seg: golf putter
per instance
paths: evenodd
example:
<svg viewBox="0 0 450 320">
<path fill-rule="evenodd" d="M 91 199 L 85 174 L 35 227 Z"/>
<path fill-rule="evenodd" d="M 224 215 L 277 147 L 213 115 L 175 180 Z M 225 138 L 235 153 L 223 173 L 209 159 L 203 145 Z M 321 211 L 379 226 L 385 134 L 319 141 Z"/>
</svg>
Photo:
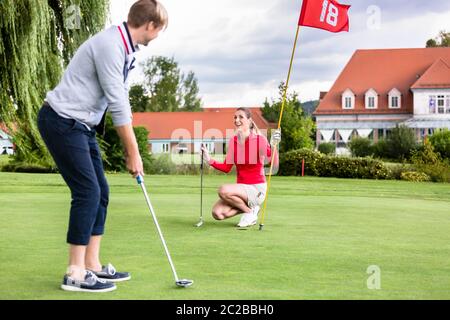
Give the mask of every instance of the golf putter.
<svg viewBox="0 0 450 320">
<path fill-rule="evenodd" d="M 168 249 L 158 222 L 151 203 L 146 190 L 142 176 L 139 175 L 135 178 L 137 179 L 137 183 L 141 186 L 143 193 L 151 214 L 156 227 L 160 238 L 162 243 L 167 257 L 175 279 L 176 286 L 181 287 L 188 287 L 193 284 L 193 280 L 183 279 L 179 279 L 177 274 Z"/>
<path fill-rule="evenodd" d="M 203 160 L 204 152 L 202 148 L 201 155 L 201 163 L 200 167 L 201 175 L 200 188 L 201 186 L 200 195 L 200 219 L 198 223 L 196 225 L 195 223 L 195 227 L 200 227 L 202 226 L 204 222 L 203 217 L 202 204 L 203 182 Z M 203 147 L 203 143 L 201 146 Z"/>
</svg>

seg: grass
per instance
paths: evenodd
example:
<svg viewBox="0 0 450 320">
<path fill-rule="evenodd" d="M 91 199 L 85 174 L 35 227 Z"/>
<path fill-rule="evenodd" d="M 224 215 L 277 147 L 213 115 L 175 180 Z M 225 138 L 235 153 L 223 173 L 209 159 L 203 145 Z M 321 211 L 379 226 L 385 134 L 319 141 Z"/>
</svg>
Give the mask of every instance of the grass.
<svg viewBox="0 0 450 320">
<path fill-rule="evenodd" d="M 171 161 L 175 164 L 179 165 L 180 164 L 196 164 L 196 165 L 200 164 L 201 158 L 199 154 L 198 153 L 188 154 L 166 153 L 161 153 L 159 154 L 152 154 L 153 158 L 157 159 L 162 156 L 165 157 L 169 156 Z M 223 154 L 212 154 L 211 157 L 215 159 L 217 161 L 224 161 L 225 155 Z"/>
<path fill-rule="evenodd" d="M 195 285 L 187 289 L 175 289 L 170 269 L 140 189 L 128 175 L 109 175 L 111 197 L 107 230 L 103 240 L 102 259 L 132 273 L 132 281 L 119 284 L 116 291 L 104 294 L 69 293 L 58 289 L 68 260 L 65 241 L 70 195 L 60 175 L 43 175 L 0 173 L 0 299 L 296 299 L 450 299 L 450 257 L 450 188 L 449 184 L 415 183 L 397 181 L 353 180 L 305 177 L 274 177 L 268 204 L 265 229 L 261 232 L 255 227 L 245 231 L 235 230 L 238 217 L 220 222 L 214 221 L 208 211 L 217 198 L 216 191 L 219 185 L 234 181 L 234 176 L 204 176 L 204 203 L 206 222 L 202 228 L 193 228 L 199 217 L 199 176 L 146 176 L 147 188 L 180 277 L 195 279 Z M 381 290 L 367 289 L 367 268 L 372 265 L 379 266 L 381 273 Z"/>
</svg>

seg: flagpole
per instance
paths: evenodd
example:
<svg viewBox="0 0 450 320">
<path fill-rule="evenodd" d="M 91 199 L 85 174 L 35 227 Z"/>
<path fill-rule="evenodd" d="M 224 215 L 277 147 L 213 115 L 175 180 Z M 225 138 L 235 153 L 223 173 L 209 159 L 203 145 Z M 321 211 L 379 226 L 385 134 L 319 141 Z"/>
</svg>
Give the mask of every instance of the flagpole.
<svg viewBox="0 0 450 320">
<path fill-rule="evenodd" d="M 297 28 L 291 58 L 287 78 L 285 85 L 283 96 L 281 109 L 278 124 L 277 129 L 280 129 L 284 109 L 286 101 L 288 88 L 289 83 L 295 54 L 300 28 L 300 23 Z M 276 152 L 276 145 L 272 151 L 270 167 L 268 180 L 267 185 L 267 189 L 260 221 L 259 228 L 260 232 L 263 228 L 265 219 L 265 215 L 267 204 L 268 196 L 270 188 L 273 169 L 273 165 Z"/>
</svg>

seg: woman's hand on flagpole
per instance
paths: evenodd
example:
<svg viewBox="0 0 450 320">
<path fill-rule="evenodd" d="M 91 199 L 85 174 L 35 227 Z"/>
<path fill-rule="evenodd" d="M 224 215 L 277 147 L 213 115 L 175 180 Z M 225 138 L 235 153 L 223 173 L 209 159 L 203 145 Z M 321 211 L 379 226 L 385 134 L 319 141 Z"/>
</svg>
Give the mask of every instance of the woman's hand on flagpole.
<svg viewBox="0 0 450 320">
<path fill-rule="evenodd" d="M 279 144 L 281 140 L 281 129 L 277 129 L 273 131 L 272 132 L 271 138 L 270 140 L 270 144 L 271 146 L 275 146 Z"/>
</svg>

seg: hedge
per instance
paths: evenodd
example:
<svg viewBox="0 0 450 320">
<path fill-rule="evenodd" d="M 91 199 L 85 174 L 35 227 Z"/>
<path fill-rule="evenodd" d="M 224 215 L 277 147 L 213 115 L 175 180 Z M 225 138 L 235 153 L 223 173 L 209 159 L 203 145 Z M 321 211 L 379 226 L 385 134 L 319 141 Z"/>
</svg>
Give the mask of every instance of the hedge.
<svg viewBox="0 0 450 320">
<path fill-rule="evenodd" d="M 301 175 L 301 168 L 302 160 L 305 159 L 305 174 L 313 176 L 326 177 L 349 178 L 374 179 L 391 179 L 390 171 L 381 161 L 370 158 L 351 158 L 335 156 L 330 156 L 324 155 L 318 152 L 307 149 L 300 149 L 288 152 L 280 156 L 280 170 L 279 174 L 285 176 L 296 176 Z"/>
</svg>

